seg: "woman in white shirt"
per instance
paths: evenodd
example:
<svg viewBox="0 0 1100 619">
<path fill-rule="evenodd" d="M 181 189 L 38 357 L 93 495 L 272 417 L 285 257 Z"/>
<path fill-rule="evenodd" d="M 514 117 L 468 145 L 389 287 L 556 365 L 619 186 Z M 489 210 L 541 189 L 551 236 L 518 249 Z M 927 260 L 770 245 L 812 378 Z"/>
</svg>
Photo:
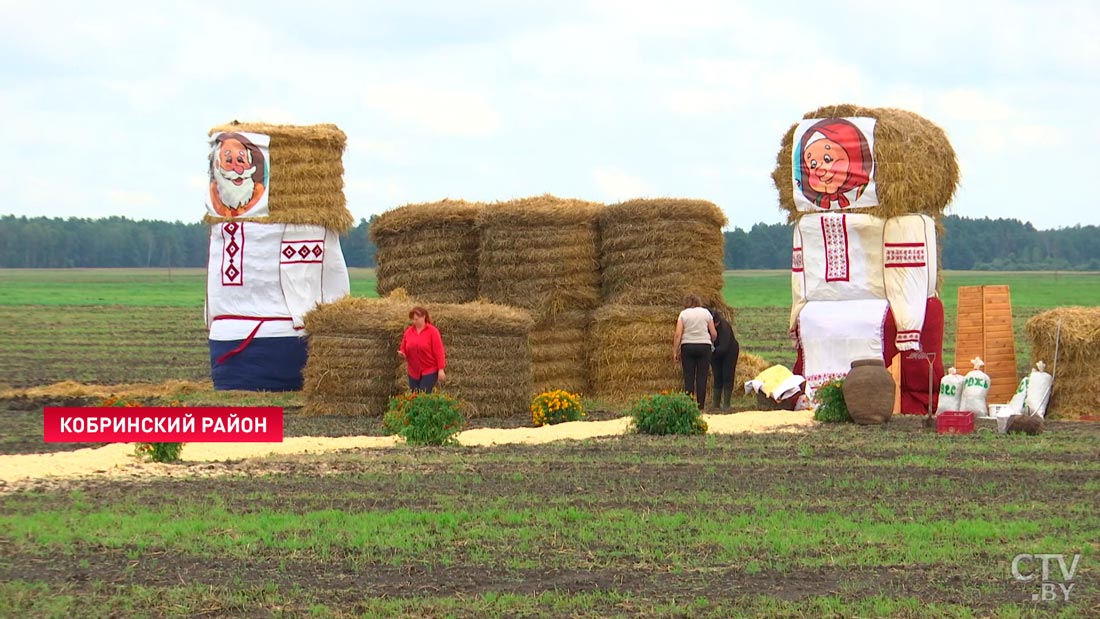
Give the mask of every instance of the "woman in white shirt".
<svg viewBox="0 0 1100 619">
<path fill-rule="evenodd" d="M 676 326 L 673 350 L 673 360 L 682 362 L 684 390 L 695 398 L 700 409 L 704 408 L 714 340 L 718 337 L 711 313 L 701 306 L 701 301 L 697 294 L 688 294 L 684 300 L 685 309 L 679 315 Z"/>
</svg>

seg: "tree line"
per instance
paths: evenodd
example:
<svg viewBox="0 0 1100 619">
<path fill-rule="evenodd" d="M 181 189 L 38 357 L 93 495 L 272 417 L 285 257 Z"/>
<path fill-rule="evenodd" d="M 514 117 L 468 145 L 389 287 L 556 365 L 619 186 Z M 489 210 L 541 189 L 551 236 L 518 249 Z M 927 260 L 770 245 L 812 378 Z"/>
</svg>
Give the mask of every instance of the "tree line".
<svg viewBox="0 0 1100 619">
<path fill-rule="evenodd" d="M 202 267 L 206 266 L 209 228 L 201 223 L 138 221 L 119 216 L 99 219 L 72 218 L 0 216 L 0 268 Z M 943 219 L 943 233 L 939 236 L 944 268 L 958 270 L 1100 270 L 1100 229 L 1096 226 L 1076 226 L 1051 230 L 1036 230 L 1031 224 L 1012 219 L 971 219 L 952 215 Z M 792 233 L 790 225 L 758 223 L 747 229 L 738 227 L 725 232 L 725 267 L 732 269 L 785 269 L 790 267 Z M 368 235 L 370 220 L 360 219 L 356 227 L 340 238 L 346 262 L 350 267 L 374 267 L 376 250 Z"/>
</svg>

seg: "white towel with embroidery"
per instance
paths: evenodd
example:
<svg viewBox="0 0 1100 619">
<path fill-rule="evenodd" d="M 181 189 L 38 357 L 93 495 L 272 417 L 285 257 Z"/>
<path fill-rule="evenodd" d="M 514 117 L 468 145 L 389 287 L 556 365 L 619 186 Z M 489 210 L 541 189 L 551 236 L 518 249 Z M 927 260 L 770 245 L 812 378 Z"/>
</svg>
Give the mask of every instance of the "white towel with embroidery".
<svg viewBox="0 0 1100 619">
<path fill-rule="evenodd" d="M 904 215 L 887 220 L 884 232 L 884 266 L 886 295 L 892 308 L 897 331 L 895 344 L 899 351 L 919 350 L 921 333 L 923 329 L 927 299 L 936 293 L 935 286 L 937 277 L 935 221 L 925 215 Z"/>
<path fill-rule="evenodd" d="M 803 374 L 810 390 L 815 390 L 828 381 L 846 376 L 853 360 L 868 358 L 881 358 L 883 354 L 883 330 L 888 304 L 885 299 L 860 299 L 847 301 L 809 301 L 798 316 L 798 332 L 803 361 Z"/>
</svg>

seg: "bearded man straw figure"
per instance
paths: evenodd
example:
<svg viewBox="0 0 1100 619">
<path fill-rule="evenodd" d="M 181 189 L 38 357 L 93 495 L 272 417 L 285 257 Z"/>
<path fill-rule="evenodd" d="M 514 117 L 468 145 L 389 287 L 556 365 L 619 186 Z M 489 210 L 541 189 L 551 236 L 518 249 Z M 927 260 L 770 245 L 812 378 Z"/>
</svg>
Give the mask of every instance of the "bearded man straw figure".
<svg viewBox="0 0 1100 619">
<path fill-rule="evenodd" d="M 238 133 L 227 132 L 219 135 L 210 154 L 210 197 L 213 208 L 220 215 L 226 217 L 239 217 L 245 215 L 261 200 L 265 191 L 267 168 L 262 151 L 247 138 Z"/>
</svg>

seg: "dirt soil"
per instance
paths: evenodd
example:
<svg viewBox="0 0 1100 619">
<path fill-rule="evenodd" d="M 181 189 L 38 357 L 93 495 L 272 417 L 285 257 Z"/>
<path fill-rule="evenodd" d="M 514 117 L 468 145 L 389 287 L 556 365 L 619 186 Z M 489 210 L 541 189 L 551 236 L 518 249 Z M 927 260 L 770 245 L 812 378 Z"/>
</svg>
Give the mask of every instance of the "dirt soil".
<svg viewBox="0 0 1100 619">
<path fill-rule="evenodd" d="M 491 458 L 431 447 L 412 455 L 404 450 L 376 449 L 313 456 L 287 455 L 233 462 L 189 462 L 174 469 L 191 478 L 185 483 L 160 475 L 127 478 L 98 476 L 55 482 L 36 480 L 36 489 L 63 487 L 73 492 L 50 492 L 36 505 L 39 510 L 71 503 L 76 493 L 89 510 L 122 508 L 131 503 L 153 508 L 207 502 L 212 495 L 220 498 L 219 508 L 232 513 L 392 510 L 437 510 L 443 501 L 476 495 L 479 502 L 510 499 L 513 509 L 534 508 L 577 492 L 577 509 L 597 511 L 624 509 L 674 513 L 692 509 L 690 498 L 702 485 L 764 495 L 783 487 L 796 496 L 822 487 L 823 481 L 836 474 L 835 462 L 859 455 L 860 447 L 841 445 L 794 466 L 785 458 L 755 466 L 750 476 L 723 460 L 739 449 L 720 437 L 717 449 L 704 442 L 670 444 L 661 437 L 614 436 L 591 442 L 568 441 L 555 445 L 553 475 L 545 474 L 545 455 L 538 446 L 514 443 L 492 448 Z M 274 585 L 284 592 L 298 587 L 329 605 L 353 610 L 364 598 L 448 595 L 572 593 L 616 591 L 653 599 L 690 599 L 696 596 L 714 601 L 761 594 L 789 600 L 840 594 L 849 599 L 876 595 L 965 603 L 978 610 L 1012 602 L 1027 603 L 1033 591 L 999 572 L 968 569 L 961 565 L 770 567 L 751 574 L 742 567 L 714 565 L 675 573 L 627 553 L 606 564 L 586 565 L 579 559 L 535 569 L 507 567 L 513 550 L 488 544 L 463 556 L 484 556 L 484 561 L 464 559 L 451 564 L 379 561 L 362 556 L 356 548 L 335 548 L 328 556 L 260 549 L 246 556 L 195 555 L 157 550 L 85 544 L 66 552 L 41 549 L 10 552 L 0 562 L 0 582 L 17 579 L 62 585 L 73 595 L 93 595 L 105 586 L 175 587 L 181 584 L 246 589 Z M 912 500 L 949 516 L 957 509 L 957 492 L 972 492 L 990 482 L 987 472 L 948 468 L 951 484 L 926 485 L 927 470 L 885 468 L 865 471 L 870 475 L 892 476 L 899 484 L 922 488 Z M 1091 472 L 1066 472 L 1081 477 L 1048 490 L 1041 484 L 1027 488 L 1029 501 L 1085 504 L 1095 498 L 1087 488 Z M 829 500 L 861 504 L 869 500 L 865 489 L 836 487 Z M 888 432 L 919 432 L 917 420 L 904 419 Z M 1094 590 L 1094 575 L 1082 579 L 1080 591 Z M 773 447 L 796 453 L 797 446 L 775 442 Z M 203 478 L 228 472 L 233 476 L 220 479 Z M 667 454 L 668 460 L 653 460 L 655 453 Z"/>
</svg>

